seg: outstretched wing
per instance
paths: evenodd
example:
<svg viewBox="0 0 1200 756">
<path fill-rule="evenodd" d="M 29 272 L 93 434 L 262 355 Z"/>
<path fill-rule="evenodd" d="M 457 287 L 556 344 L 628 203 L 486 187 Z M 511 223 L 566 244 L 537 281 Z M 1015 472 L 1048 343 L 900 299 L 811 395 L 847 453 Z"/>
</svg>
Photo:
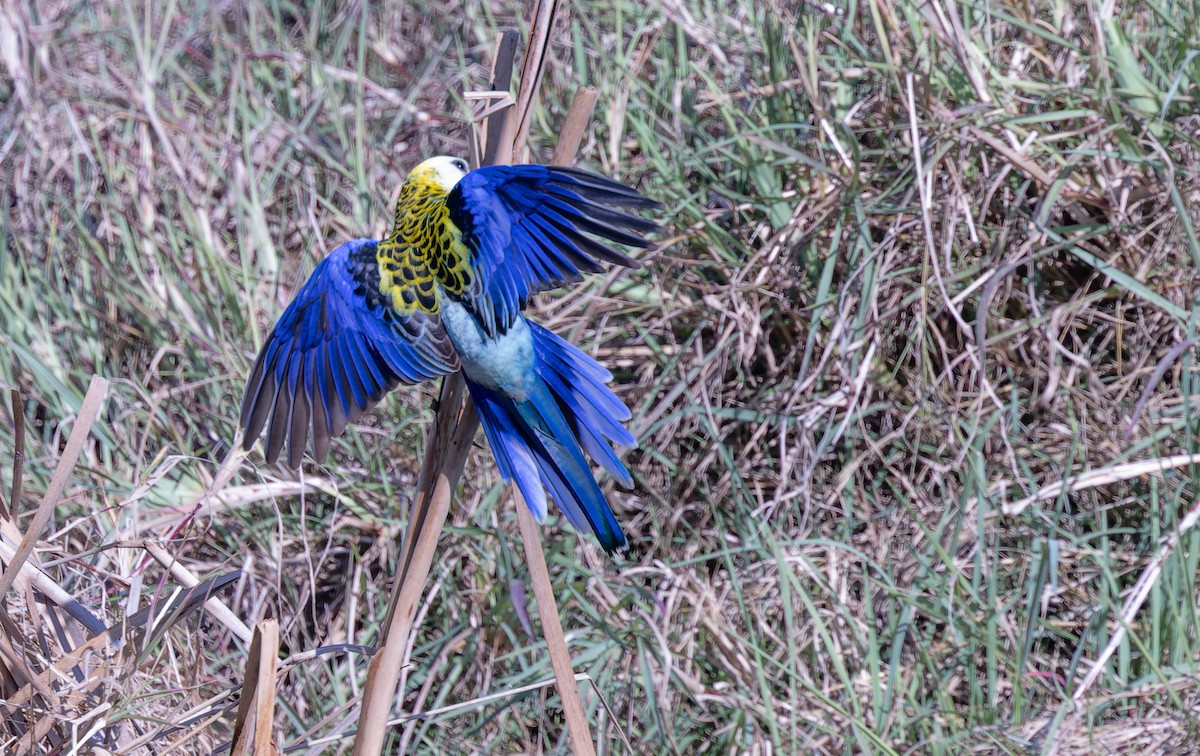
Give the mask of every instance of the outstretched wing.
<svg viewBox="0 0 1200 756">
<path fill-rule="evenodd" d="M 657 229 L 657 224 L 619 209 L 651 209 L 660 205 L 614 180 L 574 168 L 532 165 L 482 167 L 465 175 L 445 198 L 450 221 L 460 231 L 474 274 L 472 288 L 460 294 L 451 290 L 475 312 L 490 335 L 507 328 L 525 305 L 531 293 L 577 280 L 582 272 L 601 272 L 600 261 L 636 268 L 639 264 L 606 242 L 644 248 L 651 244 L 642 236 Z"/>
<path fill-rule="evenodd" d="M 274 462 L 287 442 L 287 465 L 298 468 L 311 428 L 315 458 L 324 461 L 330 440 L 401 382 L 411 384 L 456 371 L 459 361 L 437 315 L 419 310 L 402 316 L 392 306 L 392 298 L 381 295 L 375 240 L 357 239 L 341 245 L 320 262 L 272 330 L 251 371 L 241 406 L 240 423 L 245 432 L 243 446 L 248 450 L 266 426 L 266 460 Z"/>
</svg>

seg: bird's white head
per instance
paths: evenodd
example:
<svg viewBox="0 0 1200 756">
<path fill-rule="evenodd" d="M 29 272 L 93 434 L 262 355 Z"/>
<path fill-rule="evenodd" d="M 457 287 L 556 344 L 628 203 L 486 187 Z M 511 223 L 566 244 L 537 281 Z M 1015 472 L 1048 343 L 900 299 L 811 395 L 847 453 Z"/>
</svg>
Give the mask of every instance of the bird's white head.
<svg viewBox="0 0 1200 756">
<path fill-rule="evenodd" d="M 465 160 L 450 156 L 437 156 L 428 159 L 417 165 L 409 174 L 407 181 L 412 182 L 426 183 L 448 193 L 468 173 L 469 167 Z"/>
</svg>

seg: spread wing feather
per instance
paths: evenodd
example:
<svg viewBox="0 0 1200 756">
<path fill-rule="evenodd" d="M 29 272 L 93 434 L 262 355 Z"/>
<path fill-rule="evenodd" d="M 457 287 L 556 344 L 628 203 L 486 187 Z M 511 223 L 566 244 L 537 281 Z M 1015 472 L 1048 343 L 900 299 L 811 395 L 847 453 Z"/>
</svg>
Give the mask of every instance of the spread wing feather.
<svg viewBox="0 0 1200 756">
<path fill-rule="evenodd" d="M 657 203 L 616 181 L 575 168 L 533 165 L 483 167 L 466 174 L 446 198 L 450 221 L 457 227 L 468 250 L 476 284 L 464 299 L 491 335 L 506 329 L 523 309 L 531 293 L 577 280 L 582 272 L 601 272 L 601 262 L 637 268 L 639 264 L 611 244 L 645 248 L 651 245 L 643 236 L 657 229 L 657 224 L 625 211 L 660 207 Z"/>
<path fill-rule="evenodd" d="M 380 294 L 374 240 L 358 239 L 341 245 L 320 262 L 272 330 L 251 371 L 242 402 L 240 423 L 244 431 L 244 446 L 248 450 L 266 427 L 266 459 L 274 463 L 286 445 L 288 466 L 299 467 L 310 430 L 316 459 L 325 460 L 330 438 L 335 437 L 400 383 L 411 384 L 453 372 L 460 363 L 437 315 L 421 311 L 408 315 L 397 314 Z"/>
</svg>

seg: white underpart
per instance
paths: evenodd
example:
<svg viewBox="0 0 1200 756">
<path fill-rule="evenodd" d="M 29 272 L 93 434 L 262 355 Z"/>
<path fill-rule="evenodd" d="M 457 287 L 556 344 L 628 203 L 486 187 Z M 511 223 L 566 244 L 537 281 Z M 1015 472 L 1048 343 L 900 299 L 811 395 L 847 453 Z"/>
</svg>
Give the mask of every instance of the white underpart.
<svg viewBox="0 0 1200 756">
<path fill-rule="evenodd" d="M 525 401 L 536 378 L 534 370 L 535 357 L 532 334 L 524 318 L 518 318 L 506 333 L 495 338 L 487 337 L 474 317 L 459 303 L 444 296 L 442 300 L 442 323 L 457 352 L 464 371 L 471 380 L 519 401 Z"/>
</svg>

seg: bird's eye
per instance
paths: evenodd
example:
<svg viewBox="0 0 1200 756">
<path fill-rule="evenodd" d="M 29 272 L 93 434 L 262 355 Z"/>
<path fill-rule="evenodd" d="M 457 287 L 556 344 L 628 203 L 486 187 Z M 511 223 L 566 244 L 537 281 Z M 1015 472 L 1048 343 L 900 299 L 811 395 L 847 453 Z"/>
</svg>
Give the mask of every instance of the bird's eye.
<svg viewBox="0 0 1200 756">
<path fill-rule="evenodd" d="M 454 167 L 464 173 L 468 172 L 468 166 L 466 162 L 460 159 L 456 159 L 453 163 Z"/>
</svg>

